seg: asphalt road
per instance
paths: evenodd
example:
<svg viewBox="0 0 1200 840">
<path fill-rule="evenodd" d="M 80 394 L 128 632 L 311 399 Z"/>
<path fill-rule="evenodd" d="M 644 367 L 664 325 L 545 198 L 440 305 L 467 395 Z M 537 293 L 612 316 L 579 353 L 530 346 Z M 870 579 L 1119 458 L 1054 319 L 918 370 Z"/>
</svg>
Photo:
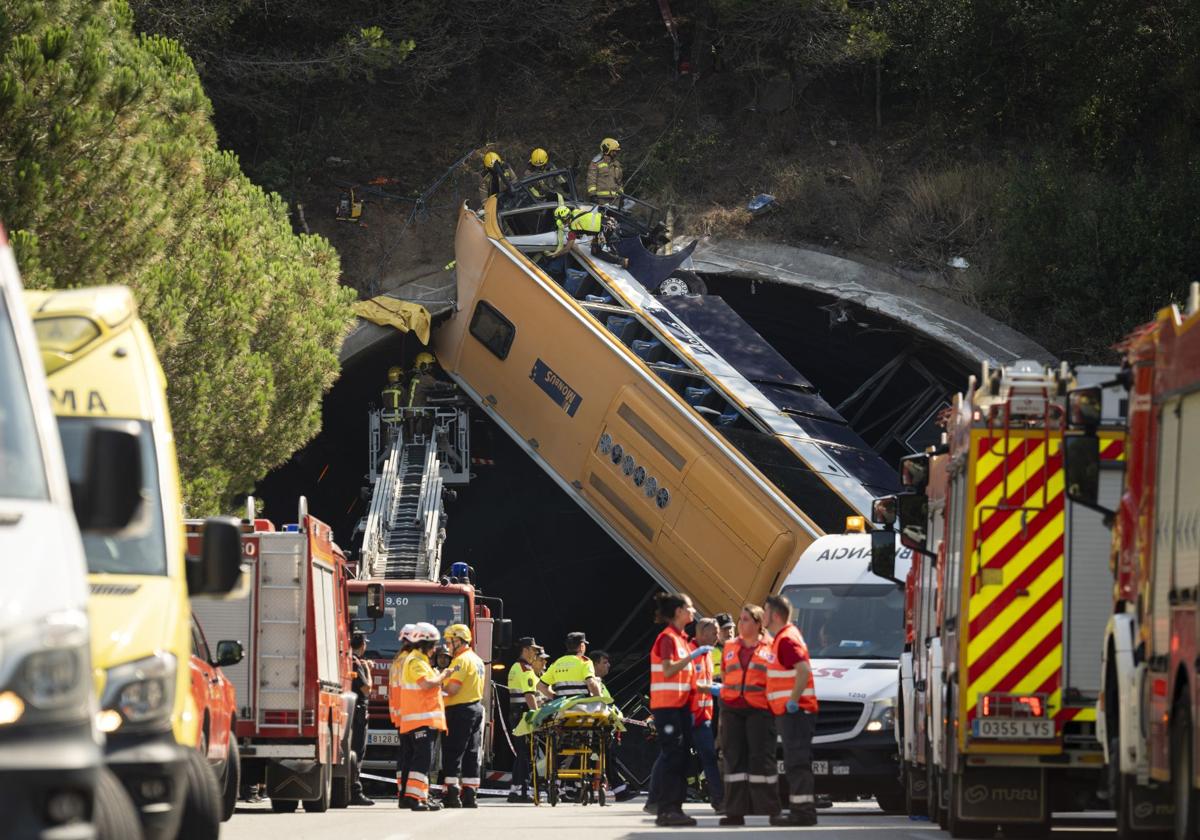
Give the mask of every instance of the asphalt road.
<svg viewBox="0 0 1200 840">
<path fill-rule="evenodd" d="M 525 840 L 555 840 L 565 836 L 601 840 L 640 840 L 673 837 L 689 840 L 729 835 L 750 840 L 800 831 L 807 837 L 834 840 L 931 840 L 950 837 L 932 824 L 882 814 L 872 802 L 857 804 L 841 803 L 819 812 L 819 826 L 802 829 L 769 828 L 764 817 L 750 817 L 745 828 L 720 828 L 712 811 L 701 805 L 690 805 L 685 809 L 700 820 L 695 829 L 655 828 L 652 817 L 643 813 L 641 801 L 599 807 L 562 804 L 556 806 L 509 805 L 498 800 L 483 801 L 477 810 L 456 810 L 422 814 L 398 811 L 394 799 L 379 799 L 374 807 L 332 811 L 322 814 L 273 814 L 267 804 L 240 804 L 233 819 L 224 825 L 221 837 L 225 840 L 395 840 L 488 840 L 509 837 Z M 1089 817 L 1056 821 L 1055 836 L 1075 840 L 1115 837 L 1107 820 Z"/>
</svg>

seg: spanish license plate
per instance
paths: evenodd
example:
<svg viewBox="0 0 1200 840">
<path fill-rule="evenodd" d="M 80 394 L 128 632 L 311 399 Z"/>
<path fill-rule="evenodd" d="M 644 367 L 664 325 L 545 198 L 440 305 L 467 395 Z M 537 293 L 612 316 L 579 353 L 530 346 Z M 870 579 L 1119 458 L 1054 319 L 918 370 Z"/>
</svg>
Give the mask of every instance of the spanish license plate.
<svg viewBox="0 0 1200 840">
<path fill-rule="evenodd" d="M 399 745 L 399 736 L 397 732 L 392 732 L 383 731 L 379 732 L 368 732 L 368 745 Z"/>
<path fill-rule="evenodd" d="M 826 761 L 812 761 L 812 771 L 814 775 L 829 775 L 829 763 Z"/>
<path fill-rule="evenodd" d="M 1008 740 L 1043 740 L 1055 738 L 1055 727 L 1053 719 L 1024 719 L 980 718 L 973 721 L 973 736 L 980 738 L 988 738 Z"/>
</svg>

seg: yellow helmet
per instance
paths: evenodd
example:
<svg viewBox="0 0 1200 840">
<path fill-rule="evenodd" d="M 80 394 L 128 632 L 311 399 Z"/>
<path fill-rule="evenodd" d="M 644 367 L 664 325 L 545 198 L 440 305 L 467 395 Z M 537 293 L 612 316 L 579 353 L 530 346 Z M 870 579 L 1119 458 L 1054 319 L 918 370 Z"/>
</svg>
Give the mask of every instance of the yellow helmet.
<svg viewBox="0 0 1200 840">
<path fill-rule="evenodd" d="M 387 379 L 389 383 L 394 383 L 399 382 L 403 375 L 403 370 L 399 367 L 393 366 L 388 369 L 387 374 Z"/>
<path fill-rule="evenodd" d="M 600 148 L 602 153 L 607 154 L 620 151 L 620 144 L 615 138 L 605 138 L 601 141 Z"/>
<path fill-rule="evenodd" d="M 484 169 L 491 170 L 496 163 L 502 162 L 501 156 L 496 151 L 488 151 L 483 158 Z"/>
<path fill-rule="evenodd" d="M 447 627 L 443 634 L 443 638 L 447 641 L 458 638 L 469 645 L 472 641 L 472 635 L 470 629 L 465 624 L 457 623 Z"/>
<path fill-rule="evenodd" d="M 554 213 L 555 219 L 565 220 L 571 216 L 572 212 L 572 207 L 565 205 L 560 205 L 555 208 Z"/>
<path fill-rule="evenodd" d="M 538 167 L 545 166 L 549 160 L 547 151 L 542 148 L 535 148 L 530 155 L 530 165 Z"/>
<path fill-rule="evenodd" d="M 428 352 L 421 352 L 416 357 L 414 361 L 414 366 L 418 369 L 423 369 L 432 366 L 436 361 L 434 355 Z"/>
</svg>

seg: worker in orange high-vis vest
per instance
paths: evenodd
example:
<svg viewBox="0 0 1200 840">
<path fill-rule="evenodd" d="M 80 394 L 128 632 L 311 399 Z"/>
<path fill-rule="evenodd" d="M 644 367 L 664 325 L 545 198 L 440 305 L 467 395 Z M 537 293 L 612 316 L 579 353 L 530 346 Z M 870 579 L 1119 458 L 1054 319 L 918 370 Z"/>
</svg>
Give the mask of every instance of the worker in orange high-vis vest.
<svg viewBox="0 0 1200 840">
<path fill-rule="evenodd" d="M 400 807 L 406 807 L 412 803 L 403 796 L 411 754 L 409 740 L 400 734 L 401 714 L 401 697 L 404 665 L 413 648 L 412 635 L 415 629 L 415 624 L 405 624 L 399 633 L 400 648 L 389 666 L 388 679 L 388 695 L 389 717 L 399 736 L 399 746 L 396 764 L 396 780 Z"/>
<path fill-rule="evenodd" d="M 789 814 L 772 816 L 770 824 L 785 826 L 811 826 L 817 823 L 814 792 L 814 780 L 811 767 L 812 742 L 818 706 L 807 648 L 798 628 L 791 622 L 792 604 L 781 595 L 772 595 L 766 599 L 764 607 L 768 630 L 773 636 L 767 671 L 767 699 L 776 723 L 782 746 L 785 772 L 789 791 Z"/>
<path fill-rule="evenodd" d="M 693 679 L 692 661 L 708 655 L 710 648 L 698 647 L 692 651 L 683 628 L 692 621 L 695 613 L 691 600 L 687 595 L 659 593 L 656 599 L 656 617 L 666 625 L 657 637 L 651 650 L 650 706 L 660 747 L 661 783 L 657 808 L 656 826 L 696 826 L 696 820 L 684 814 L 682 808 L 686 796 L 692 725 L 690 705 Z"/>
<path fill-rule="evenodd" d="M 765 632 L 765 621 L 762 608 L 756 605 L 747 605 L 742 609 L 738 623 L 738 636 L 723 647 L 720 724 L 719 739 L 723 769 L 725 815 L 719 820 L 721 826 L 742 826 L 746 814 L 773 815 L 779 814 L 778 775 L 775 754 L 776 740 L 775 723 L 769 708 L 766 690 L 770 641 Z"/>
<path fill-rule="evenodd" d="M 718 812 L 722 812 L 723 786 L 717 756 L 713 723 L 714 719 L 715 689 L 712 658 L 708 655 L 696 657 L 693 662 L 694 678 L 690 706 L 692 717 L 692 744 L 700 760 L 709 794 L 711 807 Z M 717 641 L 719 629 L 716 619 L 705 617 L 696 622 L 695 638 L 691 645 L 693 650 L 703 647 L 712 647 Z"/>
<path fill-rule="evenodd" d="M 400 695 L 400 735 L 410 740 L 411 757 L 404 789 L 399 798 L 411 800 L 409 804 L 399 806 L 420 812 L 439 810 L 441 806 L 429 801 L 429 776 L 437 733 L 446 731 L 445 709 L 441 686 L 450 672 L 434 670 L 429 658 L 440 639 L 440 633 L 431 623 L 419 622 L 413 632 L 413 648 L 404 665 L 402 688 Z"/>
</svg>

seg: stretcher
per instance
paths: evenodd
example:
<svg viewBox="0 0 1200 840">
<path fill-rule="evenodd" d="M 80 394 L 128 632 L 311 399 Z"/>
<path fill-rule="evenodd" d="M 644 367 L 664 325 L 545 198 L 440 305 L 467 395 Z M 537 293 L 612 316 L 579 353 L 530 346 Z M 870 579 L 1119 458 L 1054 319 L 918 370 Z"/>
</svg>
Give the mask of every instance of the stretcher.
<svg viewBox="0 0 1200 840">
<path fill-rule="evenodd" d="M 624 729 L 621 712 L 608 698 L 583 697 L 553 701 L 537 711 L 527 713 L 515 733 L 528 735 L 531 767 L 538 767 L 538 752 L 543 753 L 545 758 L 544 784 L 549 805 L 556 806 L 562 797 L 561 782 L 575 783 L 579 794 L 577 801 L 584 806 L 594 802 L 602 806 L 607 804 L 604 784 L 609 749 L 614 733 Z M 533 777 L 534 801 L 540 804 L 541 774 L 534 772 Z"/>
</svg>

